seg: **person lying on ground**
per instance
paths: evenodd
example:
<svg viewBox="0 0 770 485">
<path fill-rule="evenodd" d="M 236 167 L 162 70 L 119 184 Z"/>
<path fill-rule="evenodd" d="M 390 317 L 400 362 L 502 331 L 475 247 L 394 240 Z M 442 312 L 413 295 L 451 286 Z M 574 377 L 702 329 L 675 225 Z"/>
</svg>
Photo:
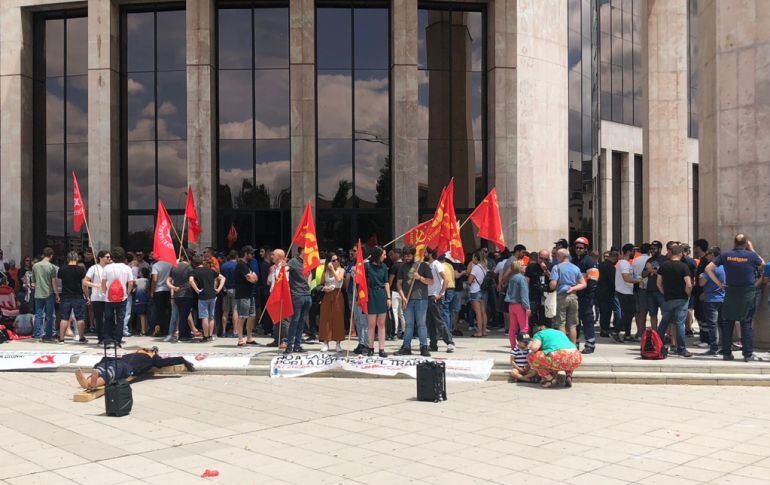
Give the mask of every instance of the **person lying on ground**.
<svg viewBox="0 0 770 485">
<path fill-rule="evenodd" d="M 172 357 L 164 358 L 160 357 L 157 346 L 150 349 L 144 348 L 132 353 L 126 354 L 117 358 L 104 356 L 95 366 L 87 378 L 81 369 L 77 369 L 75 373 L 79 385 L 85 389 L 89 390 L 130 377 L 138 377 L 147 373 L 153 368 L 159 368 L 180 365 L 184 365 L 188 372 L 194 372 L 194 365 L 182 357 Z"/>
</svg>

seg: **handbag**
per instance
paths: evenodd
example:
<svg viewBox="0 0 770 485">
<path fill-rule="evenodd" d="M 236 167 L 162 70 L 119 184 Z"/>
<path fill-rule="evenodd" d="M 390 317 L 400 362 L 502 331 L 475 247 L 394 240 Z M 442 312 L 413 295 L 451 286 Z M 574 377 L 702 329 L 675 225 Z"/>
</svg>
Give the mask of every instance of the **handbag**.
<svg viewBox="0 0 770 485">
<path fill-rule="evenodd" d="M 557 313 L 557 291 L 545 292 L 544 311 L 545 317 L 550 319 L 555 317 Z M 558 272 L 558 265 L 554 267 Z"/>
</svg>

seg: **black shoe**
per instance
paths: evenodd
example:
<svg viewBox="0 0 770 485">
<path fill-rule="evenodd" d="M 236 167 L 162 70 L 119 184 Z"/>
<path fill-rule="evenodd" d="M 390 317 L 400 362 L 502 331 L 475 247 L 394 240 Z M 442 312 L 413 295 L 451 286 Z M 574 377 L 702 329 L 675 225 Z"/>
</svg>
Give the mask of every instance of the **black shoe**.
<svg viewBox="0 0 770 485">
<path fill-rule="evenodd" d="M 274 341 L 270 343 L 265 345 L 265 347 L 270 347 L 274 348 L 279 346 L 278 342 L 276 341 Z"/>
<path fill-rule="evenodd" d="M 367 348 L 366 352 L 365 353 L 366 356 L 371 357 L 374 355 L 374 351 L 373 348 Z"/>
<path fill-rule="evenodd" d="M 456 329 L 452 331 L 452 336 L 463 336 L 463 332 L 461 330 L 457 329 Z"/>
<path fill-rule="evenodd" d="M 686 350 L 683 351 L 683 352 L 675 354 L 678 355 L 678 356 L 688 358 L 693 356 L 693 354 Z"/>
<path fill-rule="evenodd" d="M 88 343 L 88 339 L 84 337 L 81 336 L 79 340 L 79 342 L 84 344 L 87 343 Z"/>
<path fill-rule="evenodd" d="M 283 353 L 285 355 L 291 354 L 292 352 L 292 348 L 291 346 L 287 346 Z"/>
<path fill-rule="evenodd" d="M 686 330 L 685 332 L 685 336 L 694 336 L 694 332 L 691 330 Z"/>
<path fill-rule="evenodd" d="M 366 347 L 361 344 L 359 344 L 353 351 L 353 353 L 357 355 L 361 355 L 364 351 Z"/>
<path fill-rule="evenodd" d="M 714 356 L 714 357 L 719 355 L 720 354 L 716 351 L 712 351 L 710 350 L 706 352 L 700 354 L 701 356 L 705 356 L 709 357 Z"/>
<path fill-rule="evenodd" d="M 622 343 L 622 340 L 618 332 L 614 332 L 610 335 L 612 340 L 616 343 Z"/>
<path fill-rule="evenodd" d="M 379 357 L 384 358 L 388 357 L 388 355 L 384 350 L 380 350 L 379 353 Z"/>
<path fill-rule="evenodd" d="M 298 353 L 302 353 L 306 352 L 303 347 L 300 346 L 302 345 L 295 345 L 293 348 L 293 352 Z"/>
<path fill-rule="evenodd" d="M 590 354 L 594 353 L 595 349 L 595 347 L 586 346 L 581 352 L 583 354 Z"/>
<path fill-rule="evenodd" d="M 765 360 L 755 354 L 752 354 L 748 356 L 744 356 L 744 362 L 762 362 Z"/>
<path fill-rule="evenodd" d="M 403 339 L 404 337 L 404 333 L 401 331 L 400 330 L 397 334 L 397 338 L 399 339 Z"/>
<path fill-rule="evenodd" d="M 424 357 L 430 357 L 431 355 L 427 346 L 422 346 L 420 349 L 420 355 Z"/>
<path fill-rule="evenodd" d="M 602 337 L 606 338 L 610 337 L 610 334 L 608 332 L 602 331 L 600 333 L 600 337 Z"/>
<path fill-rule="evenodd" d="M 429 350 L 433 352 L 437 352 L 438 350 L 438 345 L 436 344 L 432 344 L 429 346 Z"/>
<path fill-rule="evenodd" d="M 723 360 L 728 361 L 732 361 L 734 360 L 734 356 L 730 353 L 731 354 L 723 354 Z"/>
<path fill-rule="evenodd" d="M 393 355 L 398 356 L 411 356 L 412 354 L 411 349 L 409 348 L 401 347 L 400 349 L 396 351 Z"/>
</svg>

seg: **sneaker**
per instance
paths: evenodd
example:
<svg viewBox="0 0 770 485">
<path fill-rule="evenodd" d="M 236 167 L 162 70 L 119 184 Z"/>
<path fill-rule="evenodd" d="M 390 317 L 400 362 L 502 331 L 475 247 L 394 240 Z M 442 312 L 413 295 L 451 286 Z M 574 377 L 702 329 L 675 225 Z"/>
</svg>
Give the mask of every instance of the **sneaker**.
<svg viewBox="0 0 770 485">
<path fill-rule="evenodd" d="M 363 354 L 361 355 L 365 355 L 369 357 L 375 356 L 374 355 L 374 349 L 372 348 L 367 348 L 366 352 Z"/>
<path fill-rule="evenodd" d="M 380 350 L 378 355 L 382 358 L 387 358 L 388 356 L 388 355 L 384 350 Z"/>
<path fill-rule="evenodd" d="M 88 339 L 84 337 L 80 337 L 79 342 L 80 343 L 84 344 L 88 343 L 89 340 Z"/>
<path fill-rule="evenodd" d="M 701 348 L 709 348 L 710 346 L 711 345 L 707 342 L 700 342 L 696 344 L 696 347 Z"/>
<path fill-rule="evenodd" d="M 581 353 L 585 355 L 594 353 L 595 349 L 595 347 L 586 346 L 581 352 Z"/>
<path fill-rule="evenodd" d="M 451 343 L 447 345 L 447 349 L 446 352 L 449 353 L 453 353 L 455 349 L 455 348 L 454 344 L 451 344 Z"/>
<path fill-rule="evenodd" d="M 404 337 L 404 333 L 403 331 L 399 331 L 397 334 L 397 338 L 399 339 L 403 339 Z"/>
<path fill-rule="evenodd" d="M 290 346 L 286 346 L 286 347 L 283 353 L 285 355 L 291 354 L 292 352 L 292 348 Z"/>
<path fill-rule="evenodd" d="M 265 347 L 270 347 L 274 348 L 279 346 L 278 342 L 277 341 L 273 341 L 265 345 Z"/>
<path fill-rule="evenodd" d="M 699 354 L 700 356 L 713 357 L 711 356 L 715 357 L 719 355 L 720 354 L 716 351 L 713 351 L 709 350 L 709 351 Z"/>
<path fill-rule="evenodd" d="M 432 344 L 429 346 L 429 350 L 433 352 L 437 352 L 438 350 L 438 345 L 436 344 Z"/>
<path fill-rule="evenodd" d="M 734 351 L 738 351 L 742 349 L 742 344 L 737 343 L 733 343 L 732 346 L 732 350 Z"/>
<path fill-rule="evenodd" d="M 422 346 L 420 349 L 420 355 L 424 357 L 430 357 L 431 355 L 427 346 Z"/>
<path fill-rule="evenodd" d="M 728 361 L 732 361 L 734 360 L 734 356 L 730 353 L 731 354 L 723 354 L 723 360 Z"/>
<path fill-rule="evenodd" d="M 320 351 L 322 352 L 326 352 L 330 349 L 329 348 L 327 343 L 324 343 L 321 347 Z"/>
<path fill-rule="evenodd" d="M 610 334 L 607 332 L 601 331 L 600 333 L 600 337 L 602 337 L 606 338 L 610 337 Z"/>
<path fill-rule="evenodd" d="M 398 356 L 408 356 L 412 355 L 411 349 L 409 348 L 401 347 L 400 349 L 396 351 L 393 355 Z"/>
<path fill-rule="evenodd" d="M 336 351 L 337 353 L 341 353 L 342 351 L 342 347 L 340 343 L 338 341 L 336 344 Z"/>
<path fill-rule="evenodd" d="M 359 355 L 363 354 L 366 350 L 367 347 L 362 344 L 359 343 L 359 344 L 353 351 L 354 354 Z"/>
<path fill-rule="evenodd" d="M 612 340 L 616 343 L 622 343 L 622 340 L 618 332 L 614 332 L 610 334 Z"/>
<path fill-rule="evenodd" d="M 750 354 L 752 355 L 746 356 L 744 358 L 744 362 L 762 362 L 765 360 L 755 354 Z"/>
<path fill-rule="evenodd" d="M 690 336 L 690 337 L 694 336 L 694 332 L 691 330 L 686 330 L 685 332 L 685 336 Z"/>
<path fill-rule="evenodd" d="M 57 339 L 52 342 L 56 343 L 57 345 L 61 345 L 65 344 L 65 343 L 64 339 Z"/>
<path fill-rule="evenodd" d="M 693 354 L 686 350 L 684 351 L 675 355 L 679 355 L 677 356 L 688 358 L 693 356 Z"/>
<path fill-rule="evenodd" d="M 165 342 L 172 342 L 173 340 L 173 336 L 169 335 L 162 340 Z"/>
<path fill-rule="evenodd" d="M 304 348 L 299 345 L 295 345 L 293 351 L 296 352 L 301 353 L 306 352 Z"/>
</svg>

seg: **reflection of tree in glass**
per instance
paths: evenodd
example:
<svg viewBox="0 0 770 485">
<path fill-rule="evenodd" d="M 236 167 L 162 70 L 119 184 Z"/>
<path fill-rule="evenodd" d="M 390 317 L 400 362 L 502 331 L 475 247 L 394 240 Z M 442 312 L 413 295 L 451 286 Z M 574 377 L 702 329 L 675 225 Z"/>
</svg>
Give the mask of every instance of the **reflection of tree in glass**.
<svg viewBox="0 0 770 485">
<path fill-rule="evenodd" d="M 128 234 L 127 243 L 126 247 L 130 250 L 142 250 L 146 252 L 149 251 L 152 246 L 153 234 L 153 229 L 149 228 L 143 229 L 145 230 L 130 232 Z"/>
<path fill-rule="evenodd" d="M 389 208 L 391 200 L 391 161 L 390 156 L 386 156 L 384 160 L 384 166 L 380 169 L 378 178 L 376 184 L 376 199 L 378 208 Z"/>
<path fill-rule="evenodd" d="M 259 184 L 254 191 L 254 197 L 255 207 L 264 208 L 270 207 L 270 195 L 268 190 L 264 184 Z"/>
<path fill-rule="evenodd" d="M 345 180 L 341 180 L 337 191 L 335 195 L 332 200 L 332 208 L 341 208 L 345 207 L 346 203 L 349 198 L 349 194 L 352 189 L 352 182 Z"/>
</svg>

